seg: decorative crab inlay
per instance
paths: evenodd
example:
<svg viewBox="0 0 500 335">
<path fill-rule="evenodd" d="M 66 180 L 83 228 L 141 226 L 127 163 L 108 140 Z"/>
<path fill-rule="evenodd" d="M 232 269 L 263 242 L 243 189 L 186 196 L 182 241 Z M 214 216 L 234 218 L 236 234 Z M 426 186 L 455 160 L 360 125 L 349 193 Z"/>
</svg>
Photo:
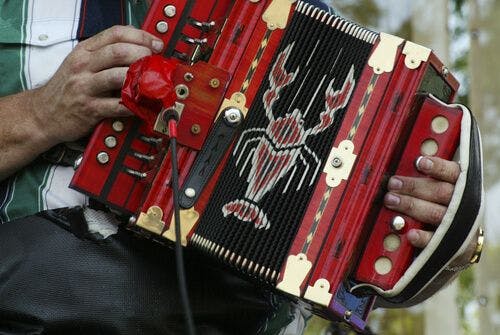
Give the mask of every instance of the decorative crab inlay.
<svg viewBox="0 0 500 335">
<path fill-rule="evenodd" d="M 289 74 L 285 68 L 288 58 L 294 46 L 293 42 L 285 48 L 278 56 L 269 75 L 270 88 L 262 95 L 266 118 L 270 121 L 266 128 L 251 128 L 244 131 L 236 145 L 232 155 L 236 157 L 236 167 L 240 168 L 238 175 L 242 176 L 250 163 L 250 170 L 246 180 L 248 184 L 244 198 L 231 201 L 223 206 L 222 210 L 224 217 L 232 215 L 244 222 L 253 222 L 255 227 L 259 229 L 269 229 L 271 224 L 266 214 L 259 206 L 259 203 L 266 194 L 275 187 L 277 183 L 287 176 L 288 180 L 282 192 L 287 192 L 292 181 L 296 178 L 300 178 L 296 191 L 300 190 L 305 185 L 312 185 L 321 167 L 321 161 L 313 150 L 307 146 L 306 141 L 310 136 L 314 136 L 324 131 L 332 125 L 337 111 L 347 106 L 355 86 L 354 73 L 354 66 L 352 65 L 341 88 L 335 92 L 333 88 L 335 77 L 330 81 L 325 92 L 325 110 L 319 114 L 319 122 L 313 127 L 308 129 L 304 127 L 304 120 L 308 110 L 304 113 L 298 109 L 279 117 L 275 119 L 272 108 L 275 102 L 279 99 L 281 91 L 296 79 L 299 68 Z M 297 166 L 300 162 L 305 168 L 301 176 L 296 176 Z M 326 75 L 318 86 L 315 96 L 321 88 Z"/>
</svg>

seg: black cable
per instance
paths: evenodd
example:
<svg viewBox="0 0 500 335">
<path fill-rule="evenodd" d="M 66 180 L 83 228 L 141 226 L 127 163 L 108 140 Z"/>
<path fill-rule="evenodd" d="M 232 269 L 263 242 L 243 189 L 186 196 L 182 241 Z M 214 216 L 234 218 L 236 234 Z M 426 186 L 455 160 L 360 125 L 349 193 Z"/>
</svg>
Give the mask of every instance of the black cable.
<svg viewBox="0 0 500 335">
<path fill-rule="evenodd" d="M 175 116 L 170 118 L 169 119 L 170 145 L 172 168 L 172 181 L 171 185 L 173 193 L 174 216 L 175 222 L 175 237 L 176 235 L 175 248 L 176 266 L 179 289 L 181 297 L 181 302 L 184 313 L 188 334 L 195 335 L 195 328 L 192 313 L 190 306 L 187 288 L 181 240 L 180 214 L 179 197 L 179 189 L 177 155 L 176 149 L 177 143 L 176 135 L 177 131 L 177 122 Z"/>
</svg>

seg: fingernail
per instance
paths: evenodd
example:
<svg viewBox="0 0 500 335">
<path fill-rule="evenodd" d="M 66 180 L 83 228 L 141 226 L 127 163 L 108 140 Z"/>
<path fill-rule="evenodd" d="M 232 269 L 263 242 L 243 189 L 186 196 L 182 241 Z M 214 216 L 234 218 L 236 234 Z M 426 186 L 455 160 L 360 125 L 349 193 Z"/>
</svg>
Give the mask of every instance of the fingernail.
<svg viewBox="0 0 500 335">
<path fill-rule="evenodd" d="M 388 184 L 388 188 L 391 190 L 400 190 L 403 186 L 403 182 L 399 179 L 395 177 L 391 177 Z"/>
<path fill-rule="evenodd" d="M 422 170 L 428 170 L 432 169 L 434 163 L 433 162 L 433 161 L 426 157 L 422 156 L 421 156 L 417 159 L 416 164 L 417 168 L 421 169 Z"/>
<path fill-rule="evenodd" d="M 407 234 L 407 236 L 408 240 L 412 243 L 417 243 L 420 238 L 420 237 L 417 231 L 413 229 L 411 229 Z"/>
<path fill-rule="evenodd" d="M 160 40 L 153 40 L 152 45 L 153 50 L 156 52 L 161 52 L 163 49 L 163 42 Z"/>
<path fill-rule="evenodd" d="M 385 197 L 385 204 L 391 206 L 396 206 L 400 204 L 400 197 L 397 196 L 391 193 L 387 193 Z"/>
</svg>

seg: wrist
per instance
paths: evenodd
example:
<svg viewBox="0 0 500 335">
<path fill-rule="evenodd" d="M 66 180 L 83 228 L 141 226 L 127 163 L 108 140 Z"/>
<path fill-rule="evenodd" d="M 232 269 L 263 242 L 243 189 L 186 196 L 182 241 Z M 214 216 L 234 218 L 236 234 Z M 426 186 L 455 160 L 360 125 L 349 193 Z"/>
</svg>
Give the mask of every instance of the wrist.
<svg viewBox="0 0 500 335">
<path fill-rule="evenodd" d="M 31 162 L 36 157 L 54 145 L 54 142 L 46 135 L 44 125 L 40 122 L 36 112 L 37 107 L 37 92 L 31 91 L 26 91 L 17 94 L 6 96 L 0 99 L 0 110 L 2 113 L 3 121 L 0 125 L 0 147 L 3 154 L 0 164 L 0 180 L 3 180 Z"/>
<path fill-rule="evenodd" d="M 61 142 L 55 135 L 58 132 L 53 131 L 53 126 L 50 122 L 51 118 L 48 116 L 52 114 L 51 107 L 52 105 L 49 99 L 45 98 L 46 94 L 43 87 L 24 92 L 29 94 L 29 98 L 30 104 L 28 113 L 30 120 L 29 122 L 31 130 L 32 137 L 40 147 L 44 149 L 43 151 L 47 150 L 57 144 Z"/>
</svg>

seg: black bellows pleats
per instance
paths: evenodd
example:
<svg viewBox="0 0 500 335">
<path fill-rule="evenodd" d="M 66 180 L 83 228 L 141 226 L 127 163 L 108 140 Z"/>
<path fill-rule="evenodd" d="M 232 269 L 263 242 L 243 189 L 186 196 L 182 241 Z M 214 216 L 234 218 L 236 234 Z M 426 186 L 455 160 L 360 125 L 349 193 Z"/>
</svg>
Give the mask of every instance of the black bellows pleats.
<svg viewBox="0 0 500 335">
<path fill-rule="evenodd" d="M 191 245 L 229 264 L 247 275 L 270 284 L 274 284 L 301 222 L 317 183 L 325 181 L 321 176 L 325 163 L 343 120 L 347 107 L 337 110 L 331 123 L 320 132 L 303 134 L 321 123 L 320 114 L 325 111 L 325 94 L 330 83 L 334 78 L 333 91 L 341 90 L 350 70 L 354 67 L 354 80 L 357 84 L 373 47 L 372 42 L 365 38 L 371 32 L 341 18 L 305 5 L 295 11 L 281 43 L 253 102 L 229 160 L 221 175 L 205 212 L 197 228 Z M 281 119 L 279 132 L 268 126 L 272 122 L 266 114 L 264 103 L 264 95 L 271 85 L 270 77 L 272 66 L 287 47 L 291 51 L 284 65 L 285 71 L 274 71 L 275 81 L 280 82 L 287 73 L 295 73 L 295 79 L 282 89 L 272 108 L 273 120 Z M 262 183 L 256 197 L 245 197 L 249 183 L 257 175 L 263 179 L 274 174 L 280 175 L 276 182 Z M 224 216 L 223 207 L 238 199 L 247 205 L 240 209 L 240 217 L 258 212 L 257 218 L 242 220 L 232 214 Z M 270 157 L 261 157 L 259 169 L 255 172 L 257 149 L 259 145 L 266 147 Z M 267 218 L 267 226 L 261 222 L 262 218 Z M 281 171 L 275 169 L 282 164 Z"/>
</svg>

